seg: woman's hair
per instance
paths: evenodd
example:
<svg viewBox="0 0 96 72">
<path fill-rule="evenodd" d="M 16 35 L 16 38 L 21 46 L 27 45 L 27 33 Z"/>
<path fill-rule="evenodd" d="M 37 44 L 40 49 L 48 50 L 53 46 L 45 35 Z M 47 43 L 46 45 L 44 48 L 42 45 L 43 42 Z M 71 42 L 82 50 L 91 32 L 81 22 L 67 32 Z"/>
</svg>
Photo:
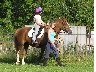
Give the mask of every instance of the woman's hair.
<svg viewBox="0 0 96 72">
<path fill-rule="evenodd" d="M 50 24 L 51 28 L 53 24 L 55 25 L 55 23 L 50 23 L 52 24 Z"/>
<path fill-rule="evenodd" d="M 50 27 L 52 27 L 52 23 L 51 22 Z"/>
</svg>

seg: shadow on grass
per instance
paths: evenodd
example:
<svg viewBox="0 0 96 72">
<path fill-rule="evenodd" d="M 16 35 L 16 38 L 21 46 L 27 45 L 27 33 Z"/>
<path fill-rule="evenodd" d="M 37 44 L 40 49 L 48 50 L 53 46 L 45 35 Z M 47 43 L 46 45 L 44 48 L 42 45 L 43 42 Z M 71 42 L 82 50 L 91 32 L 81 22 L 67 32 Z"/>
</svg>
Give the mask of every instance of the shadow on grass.
<svg viewBox="0 0 96 72">
<path fill-rule="evenodd" d="M 39 62 L 39 56 L 37 55 L 32 54 L 31 56 L 27 55 L 29 56 L 26 56 L 25 61 L 28 65 L 29 64 L 39 65 L 40 62 L 41 64 L 42 60 Z"/>
<path fill-rule="evenodd" d="M 3 63 L 7 63 L 12 64 L 16 62 L 16 58 L 11 56 L 12 57 L 8 56 L 2 56 L 4 57 L 0 57 L 0 62 Z"/>
<path fill-rule="evenodd" d="M 6 63 L 11 64 L 15 64 L 17 59 L 16 60 L 16 55 L 3 55 L 1 56 L 0 57 L 0 63 Z M 25 63 L 30 64 L 38 65 L 39 64 L 38 60 L 39 62 L 38 57 L 38 56 L 33 54 L 31 55 L 26 55 L 25 59 Z M 21 65 L 22 58 L 20 55 L 20 63 Z"/>
</svg>

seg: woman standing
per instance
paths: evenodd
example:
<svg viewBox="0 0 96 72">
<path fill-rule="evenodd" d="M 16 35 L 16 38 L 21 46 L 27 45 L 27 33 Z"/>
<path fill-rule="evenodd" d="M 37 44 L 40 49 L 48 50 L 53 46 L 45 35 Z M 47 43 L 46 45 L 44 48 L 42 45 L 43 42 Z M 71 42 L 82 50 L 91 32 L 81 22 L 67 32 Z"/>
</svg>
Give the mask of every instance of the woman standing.
<svg viewBox="0 0 96 72">
<path fill-rule="evenodd" d="M 56 34 L 54 30 L 55 26 L 55 23 L 53 23 L 49 29 L 48 32 L 48 41 L 46 47 L 46 53 L 45 58 L 43 64 L 43 66 L 45 66 L 47 61 L 49 57 L 50 51 L 52 48 L 52 52 L 53 51 L 56 58 L 56 60 L 59 66 L 63 66 L 60 61 L 58 57 L 58 52 L 55 45 L 55 41 L 56 39 L 54 37 Z"/>
</svg>

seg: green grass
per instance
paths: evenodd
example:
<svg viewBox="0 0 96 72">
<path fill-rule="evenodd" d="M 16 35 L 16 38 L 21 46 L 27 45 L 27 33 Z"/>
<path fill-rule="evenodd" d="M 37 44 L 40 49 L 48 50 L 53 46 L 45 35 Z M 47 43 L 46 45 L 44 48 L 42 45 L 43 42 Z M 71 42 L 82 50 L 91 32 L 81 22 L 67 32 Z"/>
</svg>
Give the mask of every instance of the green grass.
<svg viewBox="0 0 96 72">
<path fill-rule="evenodd" d="M 23 65 L 19 65 L 4 63 L 0 63 L 0 72 L 93 72 L 93 64 L 89 63 L 85 62 L 87 63 L 77 62 L 79 63 L 66 63 L 68 64 L 64 67 L 57 66 L 53 65 L 49 65 L 45 67 L 44 66 L 29 64 Z"/>
<path fill-rule="evenodd" d="M 36 65 L 35 63 L 30 63 L 30 61 L 27 61 L 28 60 L 30 59 L 26 58 L 26 63 L 25 65 L 20 65 L 22 64 L 18 65 L 15 65 L 15 63 L 16 59 L 13 57 L 14 58 L 10 57 L 12 58 L 7 57 L 3 58 L 0 58 L 0 72 L 93 72 L 94 70 L 94 63 L 93 58 L 95 57 L 91 56 L 90 56 L 82 58 L 81 59 L 79 62 L 74 56 L 74 59 L 71 55 L 70 60 L 67 58 L 62 58 L 62 60 L 61 60 L 63 64 L 66 64 L 66 66 L 64 67 L 57 66 L 55 60 L 52 58 L 48 60 L 47 66 Z"/>
</svg>

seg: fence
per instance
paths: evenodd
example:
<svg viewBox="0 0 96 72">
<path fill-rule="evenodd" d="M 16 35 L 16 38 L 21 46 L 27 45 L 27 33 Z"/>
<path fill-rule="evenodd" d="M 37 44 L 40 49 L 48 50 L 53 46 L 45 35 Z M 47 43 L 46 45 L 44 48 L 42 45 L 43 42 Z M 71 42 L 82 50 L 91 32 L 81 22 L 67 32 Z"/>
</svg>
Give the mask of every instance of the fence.
<svg viewBox="0 0 96 72">
<path fill-rule="evenodd" d="M 86 31 L 86 26 L 71 26 L 72 32 L 71 36 L 70 34 L 69 36 L 66 32 L 65 34 L 62 30 L 61 33 L 58 35 L 63 38 L 63 42 L 59 43 L 60 44 L 58 49 L 62 55 L 64 52 L 65 51 L 71 50 L 71 52 L 76 51 L 82 52 L 86 50 L 87 51 L 91 51 L 89 52 L 93 51 L 94 45 L 94 31 L 91 32 L 91 35 L 89 35 L 90 37 L 87 36 Z M 61 45 L 62 43 L 63 45 L 64 46 Z"/>
</svg>

